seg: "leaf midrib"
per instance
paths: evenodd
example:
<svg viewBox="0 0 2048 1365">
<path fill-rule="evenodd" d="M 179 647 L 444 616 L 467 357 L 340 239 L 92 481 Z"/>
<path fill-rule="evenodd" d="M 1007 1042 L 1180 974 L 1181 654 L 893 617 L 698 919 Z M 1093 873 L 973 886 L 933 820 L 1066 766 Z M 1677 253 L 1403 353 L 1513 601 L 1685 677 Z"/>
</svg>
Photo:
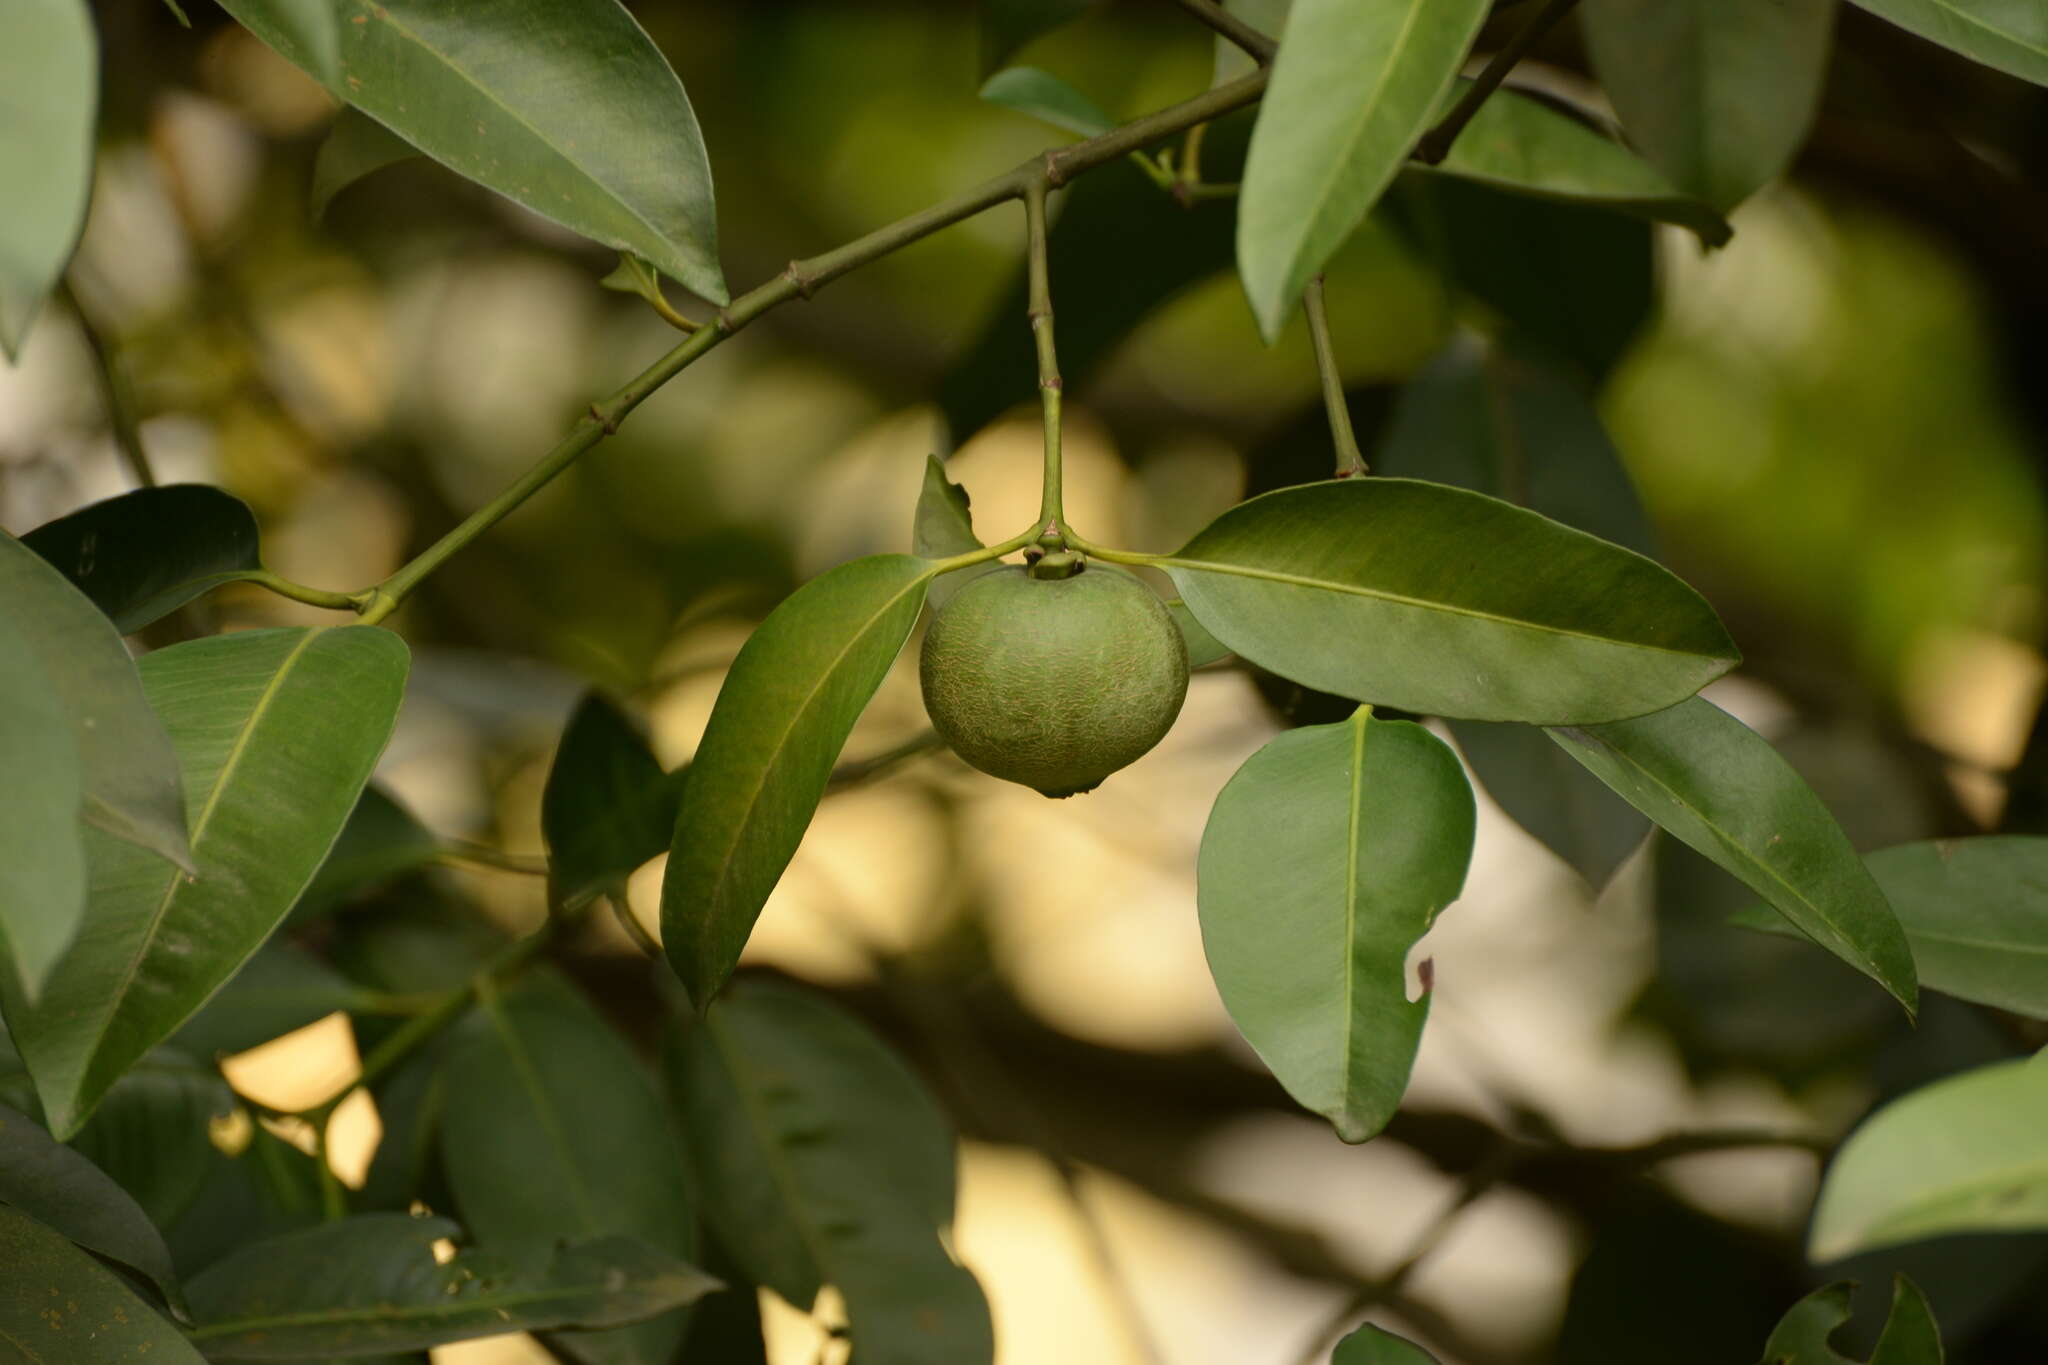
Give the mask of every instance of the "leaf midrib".
<svg viewBox="0 0 2048 1365">
<path fill-rule="evenodd" d="M 800 1179 L 778 1143 L 771 1139 L 777 1131 L 764 1115 L 746 1079 L 746 1073 L 736 1049 L 731 1045 L 723 1020 L 708 1014 L 704 1025 L 721 1062 L 732 1079 L 748 1127 L 753 1131 L 772 1180 L 780 1191 L 790 1219 L 811 1258 L 815 1278 L 822 1282 L 828 1278 L 829 1264 L 821 1231 L 806 1217 Z"/>
<path fill-rule="evenodd" d="M 528 1291 L 524 1293 L 462 1299 L 449 1304 L 395 1305 L 382 1308 L 340 1308 L 256 1318 L 233 1319 L 197 1326 L 187 1333 L 192 1340 L 199 1340 L 284 1327 L 322 1326 L 340 1323 L 360 1323 L 366 1325 L 443 1317 L 451 1319 L 479 1312 L 493 1312 L 552 1300 L 618 1292 L 602 1279 L 589 1284 Z"/>
<path fill-rule="evenodd" d="M 1364 788 L 1364 763 L 1371 708 L 1361 706 L 1348 721 L 1352 731 L 1350 780 L 1348 798 L 1345 888 L 1344 955 L 1344 1023 L 1340 1056 L 1344 1067 L 1341 1114 L 1351 1114 L 1356 1098 L 1353 1041 L 1357 1023 L 1356 942 L 1359 889 L 1358 864 Z"/>
<path fill-rule="evenodd" d="M 520 1085 L 527 1093 L 548 1143 L 554 1149 L 587 1236 L 603 1236 L 612 1230 L 602 1226 L 572 1146 L 551 1102 L 552 1093 L 542 1080 L 505 1014 L 502 1003 L 494 995 L 479 1002 L 482 1011 L 503 1047 Z"/>
</svg>

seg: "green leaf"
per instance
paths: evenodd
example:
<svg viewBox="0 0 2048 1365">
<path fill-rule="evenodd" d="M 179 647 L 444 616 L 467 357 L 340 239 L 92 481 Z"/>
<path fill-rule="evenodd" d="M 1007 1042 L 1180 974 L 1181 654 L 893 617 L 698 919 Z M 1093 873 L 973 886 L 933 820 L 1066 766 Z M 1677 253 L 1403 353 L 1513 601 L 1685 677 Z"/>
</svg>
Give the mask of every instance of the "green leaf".
<svg viewBox="0 0 2048 1365">
<path fill-rule="evenodd" d="M 2028 0 L 1854 0 L 1861 7 L 1909 31 L 1978 62 L 2040 85 L 2048 85 L 2048 11 Z"/>
<path fill-rule="evenodd" d="M 282 55 L 318 77 L 322 59 L 306 25 L 330 10 L 339 31 L 338 79 L 323 79 L 332 92 L 440 163 L 605 246 L 638 254 L 702 297 L 723 305 L 729 298 L 718 264 L 710 168 L 696 119 L 681 85 L 655 45 L 617 0 L 505 0 L 504 4 L 451 6 L 430 0 L 224 0 L 224 7 Z"/>
<path fill-rule="evenodd" d="M 1309 687 L 1410 711 L 1458 717 L 1550 723 L 1617 718 L 1672 705 L 1731 667 L 1738 653 L 1712 610 L 1691 588 L 1643 557 L 1494 499 L 1432 483 L 1371 477 L 1280 489 L 1238 505 L 1161 562 L 1189 607 L 1221 642 L 1250 661 Z"/>
<path fill-rule="evenodd" d="M 134 847 L 89 835 L 89 930 L 59 962 L 34 1005 L 0 977 L 0 1002 L 57 1134 L 73 1134 L 121 1072 L 177 1029 L 249 958 L 277 926 L 327 853 L 390 734 L 404 683 L 408 654 L 398 637 L 374 626 L 239 632 L 156 651 L 142 661 L 143 684 L 175 743 L 195 821 L 191 847 L 200 874 L 190 878 Z"/>
<path fill-rule="evenodd" d="M 344 106 L 331 126 L 316 156 L 310 193 L 311 211 L 315 219 L 323 217 L 335 196 L 351 184 L 383 168 L 421 155 L 420 150 L 385 126 L 353 106 Z"/>
<path fill-rule="evenodd" d="M 1435 1357 L 1409 1341 L 1370 1324 L 1365 1324 L 1339 1342 L 1332 1356 L 1331 1365 L 1436 1365 Z"/>
<path fill-rule="evenodd" d="M 334 845 L 294 909 L 294 919 L 316 914 L 433 862 L 440 846 L 436 837 L 375 783 L 365 787 Z"/>
<path fill-rule="evenodd" d="M 981 72 L 985 76 L 1001 68 L 1016 51 L 1038 37 L 1079 17 L 1091 7 L 1093 0 L 980 0 L 979 13 Z"/>
<path fill-rule="evenodd" d="M 651 264 L 628 251 L 621 254 L 618 265 L 599 281 L 600 286 L 617 292 L 633 294 L 660 306 L 666 306 L 666 298 L 662 291 L 659 275 Z"/>
<path fill-rule="evenodd" d="M 69 1144 L 131 1194 L 156 1227 L 168 1229 L 193 1204 L 221 1155 L 209 1136 L 209 1122 L 232 1111 L 236 1100 L 217 1070 L 172 1047 L 155 1049 L 116 1082 L 88 1121 L 71 1139 Z"/>
<path fill-rule="evenodd" d="M 799 1306 L 810 1305 L 822 1283 L 834 1284 L 845 1298 L 855 1360 L 871 1365 L 987 1365 L 994 1353 L 988 1310 L 974 1277 L 951 1260 L 942 1241 L 953 1218 L 956 1156 L 953 1132 L 932 1098 L 901 1060 L 855 1021 L 813 996 L 784 987 L 745 983 L 733 990 L 683 1035 L 670 1057 L 674 1083 L 689 1129 L 708 1221 L 745 1276 Z"/>
<path fill-rule="evenodd" d="M 276 940 L 265 944 L 173 1037 L 172 1043 L 197 1057 L 208 1058 L 239 1052 L 287 1034 L 333 1013 L 362 1009 L 365 992 L 311 953 Z"/>
<path fill-rule="evenodd" d="M 1450 724 L 1454 738 L 1480 784 L 1509 817 L 1579 873 L 1594 891 L 1604 887 L 1620 864 L 1638 848 L 1651 827 L 1650 821 L 1569 757 L 1537 727 L 1460 720 Z"/>
<path fill-rule="evenodd" d="M 98 1255 L 123 1264 L 154 1283 L 170 1305 L 183 1305 L 168 1249 L 156 1227 L 130 1195 L 84 1156 L 61 1144 L 26 1116 L 0 1105 L 0 1201 Z"/>
<path fill-rule="evenodd" d="M 549 895 L 554 906 L 575 906 L 603 894 L 622 894 L 627 880 L 638 867 L 667 850 L 675 833 L 678 787 L 661 768 L 643 736 L 619 709 L 594 692 L 583 699 L 565 727 L 542 797 L 542 830 L 549 852 Z"/>
<path fill-rule="evenodd" d="M 1706 246 L 1724 245 L 1733 231 L 1711 204 L 1683 192 L 1630 150 L 1542 100 L 1500 88 L 1481 105 L 1440 165 L 1414 164 L 1416 173 L 1441 173 L 1517 192 L 1623 212 L 1652 221 L 1675 223 L 1694 232 Z M 1470 82 L 1459 81 L 1445 104 L 1445 111 Z"/>
<path fill-rule="evenodd" d="M 1428 1010 L 1428 998 L 1409 1001 L 1405 965 L 1409 951 L 1462 888 L 1473 845 L 1475 818 L 1472 791 L 1452 750 L 1417 724 L 1375 719 L 1362 707 L 1345 723 L 1286 730 L 1247 760 L 1218 796 L 1203 836 L 1198 863 L 1199 914 L 1210 969 L 1231 1019 L 1296 1101 L 1331 1121 L 1344 1142 L 1366 1142 L 1390 1121 L 1404 1093 Z"/>
<path fill-rule="evenodd" d="M 138 489 L 94 504 L 30 531 L 21 542 L 56 567 L 109 618 L 122 635 L 134 633 L 214 587 L 260 567 L 257 523 L 247 506 L 232 495 L 209 485 L 185 484 Z"/>
<path fill-rule="evenodd" d="M 610 1237 L 564 1245 L 561 1235 L 513 1245 L 479 1244 L 438 1263 L 433 1244 L 462 1235 L 457 1225 L 445 1219 L 386 1212 L 353 1217 L 247 1245 L 193 1278 L 188 1290 L 201 1325 L 191 1333 L 212 1359 L 297 1359 L 416 1349 L 505 1332 L 629 1324 L 692 1302 L 717 1286 L 707 1275 L 631 1237 Z"/>
<path fill-rule="evenodd" d="M 11 958 L 22 992 L 33 999 L 58 958 L 74 937 L 84 916 L 86 872 L 79 819 L 84 789 L 79 749 L 64 702 L 43 669 L 30 640 L 6 619 L 0 619 L 0 772 L 7 774 L 0 786 L 0 952 Z"/>
<path fill-rule="evenodd" d="M 1530 508 L 1554 520 L 1649 557 L 1656 555 L 1653 533 L 1639 497 L 1591 403 L 1571 377 L 1537 356 L 1465 335 L 1451 345 L 1420 375 L 1404 387 L 1373 466 L 1380 475 L 1419 478 L 1466 488 Z"/>
<path fill-rule="evenodd" d="M 561 983 L 543 977 L 510 996 L 487 995 L 458 1029 L 446 1063 L 439 1150 L 460 1218 L 486 1246 L 630 1236 L 669 1257 L 694 1254 L 693 1213 L 679 1138 L 653 1082 L 624 1042 L 580 996 Z M 599 1338 L 573 1338 L 561 1343 L 581 1360 L 661 1365 L 673 1358 L 686 1324 L 672 1313 Z"/>
<path fill-rule="evenodd" d="M 1832 1261 L 1859 1251 L 1960 1232 L 1992 1232 L 2048 1228 L 2048 1063 L 2037 1057 L 1979 1067 L 1920 1088 L 1880 1108 L 1850 1135 L 1825 1173 L 1809 1235 L 1809 1255 L 1817 1262 Z"/>
<path fill-rule="evenodd" d="M 1821 946 L 1878 982 L 1912 1013 L 1917 1005 L 1917 975 L 1904 932 L 1881 891 L 1822 801 L 1767 741 L 1706 700 L 1697 698 L 1655 714 L 1611 724 L 1551 731 L 1553 738 L 1598 777 L 1668 832 L 1749 886 Z"/>
<path fill-rule="evenodd" d="M 53 567 L 19 541 L 0 532 L 0 599 L 9 605 L 10 623 L 27 643 L 48 682 L 65 705 L 79 757 L 84 786 L 82 816 L 90 824 L 189 869 L 192 865 L 177 754 L 144 693 L 136 668 L 113 625 Z"/>
<path fill-rule="evenodd" d="M 1431 120 L 1489 9 L 1488 0 L 1297 0 L 1292 9 L 1252 138 L 1244 173 L 1238 215 L 1237 262 L 1254 315 L 1268 342 L 1275 340 L 1309 281 L 1366 216 Z"/>
<path fill-rule="evenodd" d="M 1985 836 L 1907 844 L 1866 855 L 1864 861 L 1903 926 L 1922 985 L 1970 1001 L 2048 1020 L 2048 837 Z M 1776 913 L 1760 905 L 1731 918 L 1744 927 L 1797 936 L 1797 931 Z"/>
<path fill-rule="evenodd" d="M 931 578 L 929 561 L 906 555 L 881 555 L 845 563 L 807 584 L 777 607 L 744 645 L 725 680 L 684 787 L 662 894 L 663 936 L 667 957 L 700 1012 L 726 981 L 769 894 L 801 841 L 844 742 L 917 621 Z"/>
<path fill-rule="evenodd" d="M 985 82 L 979 92 L 980 99 L 1035 118 L 1085 138 L 1097 136 L 1112 129 L 1116 122 L 1105 111 L 1067 82 L 1043 70 L 1031 67 L 1013 67 L 998 72 Z"/>
<path fill-rule="evenodd" d="M 1857 1365 L 1830 1345 L 1830 1338 L 1851 1316 L 1850 1300 L 1856 1285 L 1846 1280 L 1819 1289 L 1793 1305 L 1770 1336 L 1759 1365 Z M 1907 1275 L 1897 1274 L 1894 1279 L 1893 1299 L 1883 1332 L 1867 1365 L 1942 1365 L 1944 1355 L 1939 1332 L 1925 1296 Z"/>
<path fill-rule="evenodd" d="M 1231 651 L 1218 640 L 1193 614 L 1181 599 L 1166 599 L 1167 609 L 1180 629 L 1187 648 L 1190 670 L 1206 667 L 1231 657 Z"/>
<path fill-rule="evenodd" d="M 7 186 L 8 210 L 0 216 L 0 352 L 13 362 L 43 301 L 60 276 L 83 226 L 92 180 L 99 57 L 92 16 L 85 0 L 12 0 L 0 14 L 0 185 Z"/>
<path fill-rule="evenodd" d="M 58 1233 L 18 1210 L 0 1204 L 0 1345 L 14 1361 L 106 1365 L 147 1360 L 151 1365 L 205 1365 L 201 1357 L 172 1324 L 149 1306 L 115 1274 Z"/>
<path fill-rule="evenodd" d="M 1816 113 L 1828 62 L 1836 0 L 1588 0 L 1582 11 L 1582 26 L 1592 64 L 1632 140 L 1675 185 L 1725 212 L 1784 171 L 1804 142 Z"/>
</svg>

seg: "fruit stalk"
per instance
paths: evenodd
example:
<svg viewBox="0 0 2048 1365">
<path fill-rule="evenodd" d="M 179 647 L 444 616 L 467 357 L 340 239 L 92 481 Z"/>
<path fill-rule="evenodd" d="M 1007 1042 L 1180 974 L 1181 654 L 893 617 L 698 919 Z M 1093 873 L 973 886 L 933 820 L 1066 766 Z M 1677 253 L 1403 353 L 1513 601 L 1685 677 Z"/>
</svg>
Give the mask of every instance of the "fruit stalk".
<svg viewBox="0 0 2048 1365">
<path fill-rule="evenodd" d="M 1054 315 L 1050 296 L 1046 212 L 1047 186 L 1041 181 L 1027 185 L 1024 196 L 1027 229 L 1028 291 L 1027 315 L 1035 343 L 1044 432 L 1043 492 L 1038 519 L 1040 545 L 1049 552 L 1064 549 L 1063 479 L 1061 410 L 1063 385 L 1058 366 L 1054 336 Z"/>
</svg>

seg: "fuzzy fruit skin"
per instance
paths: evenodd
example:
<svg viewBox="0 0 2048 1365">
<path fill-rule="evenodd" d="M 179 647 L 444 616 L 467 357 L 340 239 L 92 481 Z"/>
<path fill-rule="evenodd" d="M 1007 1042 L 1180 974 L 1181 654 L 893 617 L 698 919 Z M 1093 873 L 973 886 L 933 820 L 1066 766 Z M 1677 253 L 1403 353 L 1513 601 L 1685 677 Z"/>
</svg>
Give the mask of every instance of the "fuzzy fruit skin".
<svg viewBox="0 0 2048 1365">
<path fill-rule="evenodd" d="M 1008 566 L 973 579 L 955 594 L 927 629 L 920 663 L 925 706 L 937 731 L 966 762 L 984 772 L 1060 798 L 1089 790 L 1157 745 L 1184 704 L 1188 678 L 1187 652 L 1181 633 L 1157 595 L 1129 574 L 1096 567 L 1063 579 L 1034 579 L 1024 568 Z"/>
</svg>

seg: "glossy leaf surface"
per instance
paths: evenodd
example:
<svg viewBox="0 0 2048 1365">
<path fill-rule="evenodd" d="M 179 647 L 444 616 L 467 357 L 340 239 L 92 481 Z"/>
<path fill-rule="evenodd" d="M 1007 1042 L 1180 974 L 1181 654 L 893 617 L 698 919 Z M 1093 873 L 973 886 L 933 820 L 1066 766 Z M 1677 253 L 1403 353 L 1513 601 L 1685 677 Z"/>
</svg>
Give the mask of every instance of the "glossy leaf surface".
<svg viewBox="0 0 2048 1365">
<path fill-rule="evenodd" d="M 2048 1227 L 2048 1063 L 2038 1056 L 1980 1067 L 1915 1090 L 1875 1111 L 1842 1145 L 1824 1176 L 1808 1240 L 1812 1259 L 1823 1262 L 1868 1249 L 1965 1231 L 2013 1231 Z"/>
<path fill-rule="evenodd" d="M 418 148 L 357 108 L 345 106 L 332 123 L 315 159 L 310 197 L 314 218 L 322 217 L 335 196 L 347 187 L 378 170 L 421 155 Z"/>
<path fill-rule="evenodd" d="M 2040 85 L 2048 85 L 2048 10 L 2030 0 L 1854 0 L 1861 7 L 1929 40 L 1981 63 Z"/>
<path fill-rule="evenodd" d="M 1836 0 L 1585 0 L 1582 27 L 1593 66 L 1632 141 L 1677 186 L 1725 212 L 1784 171 L 1804 141 L 1816 113 L 1829 56 Z"/>
<path fill-rule="evenodd" d="M 93 504 L 28 532 L 21 542 L 55 566 L 111 620 L 120 634 L 132 634 L 242 571 L 260 567 L 257 524 L 248 507 L 232 495 L 208 485 L 184 484 L 140 489 Z"/>
<path fill-rule="evenodd" d="M 1115 121 L 1089 98 L 1067 82 L 1039 68 L 1015 66 L 996 73 L 985 82 L 978 93 L 983 100 L 1032 117 L 1085 138 L 1098 135 L 1115 127 Z"/>
<path fill-rule="evenodd" d="M 928 562 L 906 554 L 853 560 L 810 582 L 777 607 L 747 641 L 727 675 L 684 787 L 662 894 L 663 939 L 668 960 L 701 1012 L 727 978 L 769 894 L 802 839 L 846 738 L 910 633 L 922 607 L 930 580 Z"/>
<path fill-rule="evenodd" d="M 176 744 L 194 817 L 193 850 L 200 874 L 190 878 L 139 849 L 91 834 L 88 928 L 56 966 L 34 1006 L 0 982 L 10 1031 L 33 1073 L 53 1131 L 68 1137 L 125 1069 L 181 1025 L 249 958 L 277 926 L 327 853 L 390 734 L 406 676 L 407 650 L 394 634 L 372 626 L 239 632 L 156 651 L 142 660 L 143 683 Z"/>
<path fill-rule="evenodd" d="M 717 1284 L 686 1264 L 628 1237 L 581 1240 L 557 1237 L 516 1245 L 482 1245 L 462 1250 L 442 1264 L 433 1253 L 436 1240 L 460 1238 L 462 1229 L 445 1219 L 392 1213 L 362 1215 L 247 1245 L 194 1278 L 189 1291 L 199 1325 L 192 1334 L 212 1359 L 302 1359 L 420 1348 L 504 1332 L 631 1323 L 694 1301 Z"/>
<path fill-rule="evenodd" d="M 1710 702 L 1696 698 L 1665 711 L 1618 723 L 1552 731 L 1553 739 L 1650 819 L 1750 887 L 1813 940 L 1883 986 L 1911 1012 L 1918 1002 L 1914 961 L 1904 933 L 1882 892 L 1821 800 L 1767 741 Z"/>
<path fill-rule="evenodd" d="M 432 0 L 330 0 L 340 39 L 334 77 L 322 77 L 332 92 L 440 163 L 603 245 L 638 254 L 690 289 L 720 305 L 729 300 L 717 260 L 717 234 L 708 159 L 694 113 L 679 81 L 646 34 L 616 0 L 510 0 L 452 7 Z M 322 57 L 300 15 L 308 0 L 227 0 L 224 7 L 289 60 L 321 78 Z"/>
<path fill-rule="evenodd" d="M 112 1365 L 146 1361 L 151 1365 L 204 1365 L 202 1358 L 169 1320 L 155 1312 L 113 1272 L 61 1235 L 16 1209 L 0 1203 L 0 1344 L 11 1360 L 31 1363 L 73 1362 Z"/>
<path fill-rule="evenodd" d="M 1436 1365 L 1435 1357 L 1409 1341 L 1370 1324 L 1365 1324 L 1339 1342 L 1332 1356 L 1331 1365 Z"/>
<path fill-rule="evenodd" d="M 1295 0 L 1261 107 L 1245 168 L 1238 215 L 1237 262 L 1254 315 L 1269 342 L 1275 339 L 1306 286 L 1378 199 L 1428 125 L 1488 11 L 1488 0 Z"/>
<path fill-rule="evenodd" d="M 1692 589 L 1649 560 L 1503 502 L 1437 484 L 1375 478 L 1314 484 L 1261 495 L 1227 512 L 1162 563 L 1193 613 L 1222 643 L 1259 666 L 1320 690 L 1425 714 L 1549 723 L 1636 715 L 1681 701 L 1732 665 L 1738 653 L 1711 608 Z"/>
<path fill-rule="evenodd" d="M 1428 1012 L 1427 998 L 1408 1000 L 1405 963 L 1410 949 L 1462 888 L 1472 849 L 1475 819 L 1473 795 L 1454 753 L 1425 729 L 1408 722 L 1374 720 L 1363 707 L 1344 723 L 1284 731 L 1246 762 L 1218 796 L 1202 840 L 1198 866 L 1199 912 L 1209 967 L 1232 1020 L 1297 1102 L 1331 1121 L 1343 1141 L 1364 1142 L 1384 1127 L 1400 1103 Z"/>
<path fill-rule="evenodd" d="M 12 0 L 0 13 L 0 185 L 7 186 L 8 209 L 0 217 L 0 353 L 14 361 L 44 299 L 60 277 L 82 227 L 91 186 L 99 72 L 98 45 L 91 10 L 84 0 Z"/>
<path fill-rule="evenodd" d="M 860 1025 L 823 1001 L 786 987 L 745 984 L 733 990 L 686 1032 L 670 1055 L 676 1093 L 685 1113 L 709 1223 L 748 1279 L 772 1288 L 792 1304 L 809 1305 L 822 1284 L 834 1284 L 845 1298 L 855 1358 L 871 1365 L 987 1365 L 994 1354 L 988 1310 L 973 1276 L 952 1261 L 940 1240 L 953 1218 L 956 1158 L 953 1134 L 934 1101 L 904 1063 Z"/>
<path fill-rule="evenodd" d="M 1840 1282 L 1819 1289 L 1794 1305 L 1768 1339 L 1760 1365 L 1857 1365 L 1830 1344 L 1831 1336 L 1850 1319 L 1854 1282 Z M 1902 1273 L 1894 1278 L 1892 1301 L 1885 1325 L 1867 1365 L 1942 1365 L 1944 1357 L 1939 1331 L 1924 1293 Z"/>
<path fill-rule="evenodd" d="M 585 696 L 565 727 L 542 797 L 542 829 L 549 851 L 549 895 L 555 906 L 577 905 L 604 893 L 622 893 L 627 879 L 636 868 L 667 850 L 675 833 L 677 788 L 630 719 L 614 705 L 595 693 Z"/>
<path fill-rule="evenodd" d="M 693 1213 L 679 1140 L 654 1084 L 622 1039 L 581 997 L 560 982 L 543 977 L 510 995 L 485 997 L 456 1033 L 445 1065 L 440 1150 L 460 1218 L 484 1245 L 536 1244 L 628 1235 L 667 1257 L 686 1258 L 694 1253 Z M 561 1344 L 580 1360 L 665 1365 L 680 1343 L 684 1324 L 678 1315 L 666 1315 L 598 1338 L 570 1337 Z"/>
<path fill-rule="evenodd" d="M 77 750 L 83 785 L 82 814 L 88 823 L 176 862 L 190 865 L 185 803 L 176 751 L 145 695 L 134 664 L 113 625 L 53 567 L 17 540 L 0 532 L 0 599 L 9 605 L 9 623 L 31 651 L 45 679 L 64 705 Z"/>
<path fill-rule="evenodd" d="M 0 618 L 0 770 L 6 774 L 0 785 L 0 953 L 10 960 L 20 989 L 31 998 L 78 929 L 85 907 L 86 873 L 80 816 L 83 788 L 79 751 L 64 701 L 47 677 L 30 641 L 5 618 Z"/>
</svg>

